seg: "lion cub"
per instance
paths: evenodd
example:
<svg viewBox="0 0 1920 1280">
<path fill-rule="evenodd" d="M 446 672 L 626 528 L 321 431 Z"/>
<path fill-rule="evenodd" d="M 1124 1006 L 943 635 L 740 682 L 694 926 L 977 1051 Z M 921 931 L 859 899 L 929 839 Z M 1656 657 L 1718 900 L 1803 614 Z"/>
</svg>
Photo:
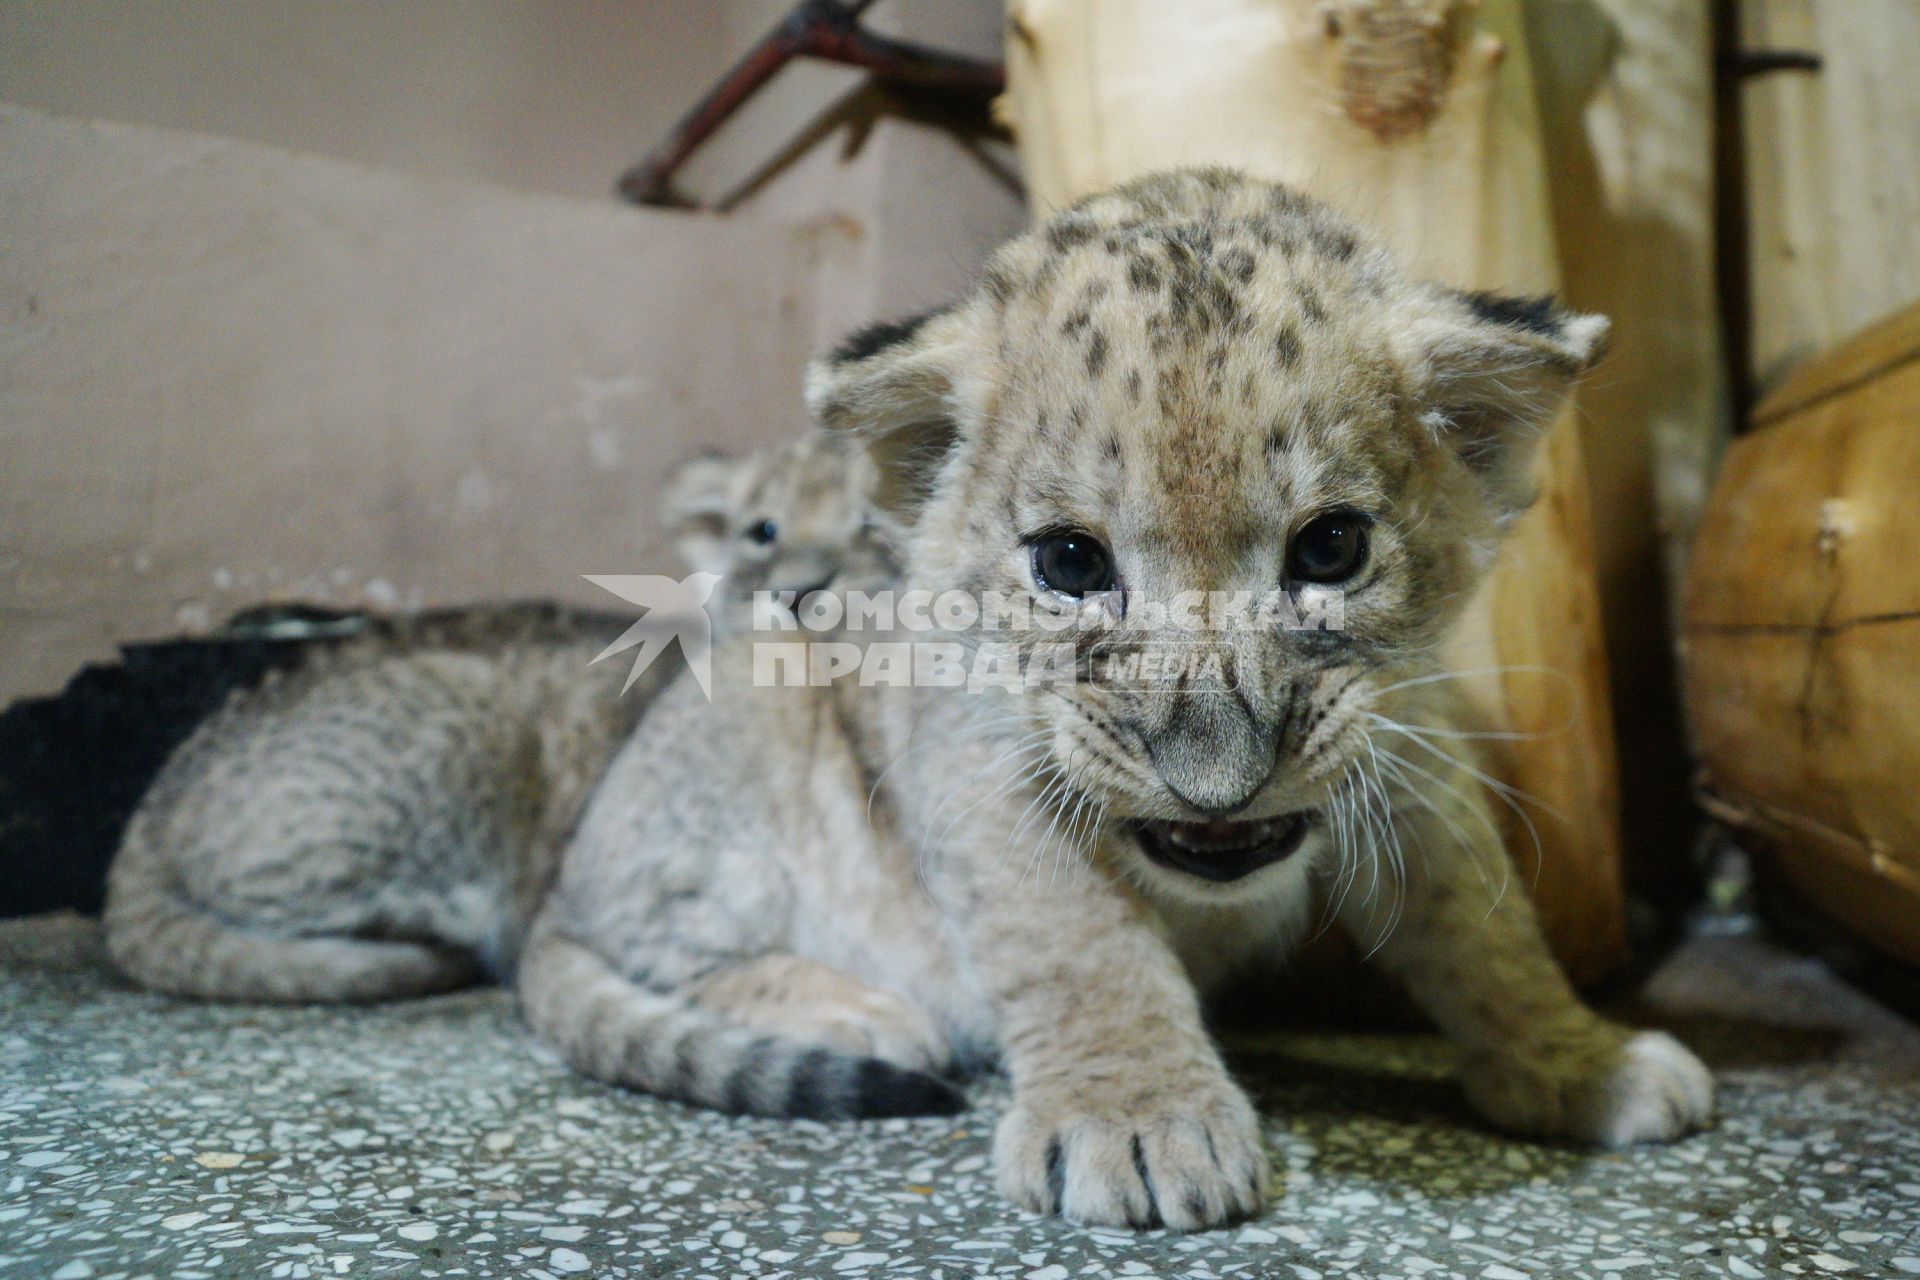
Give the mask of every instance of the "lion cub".
<svg viewBox="0 0 1920 1280">
<path fill-rule="evenodd" d="M 925 318 L 867 330 L 811 369 L 808 399 L 819 420 L 858 439 L 877 469 L 888 523 L 903 530 L 901 587 L 1011 600 L 1036 620 L 1090 621 L 1085 629 L 998 630 L 955 610 L 942 637 L 975 659 L 1010 642 L 1030 673 L 1064 633 L 1077 661 L 1204 642 L 1221 661 L 1159 686 L 1093 679 L 901 684 L 847 680 L 794 687 L 757 678 L 752 636 L 718 647 L 710 703 L 686 680 L 666 689 L 588 803 L 517 972 L 526 1016 L 585 1073 L 726 1110 L 772 1115 L 861 1116 L 950 1110 L 962 1103 L 944 1075 L 998 1058 L 1014 1086 L 994 1144 L 1001 1189 L 1021 1207 L 1093 1223 L 1205 1228 L 1257 1210 L 1269 1168 L 1257 1117 L 1203 1027 L 1202 998 L 1229 975 L 1282 959 L 1326 913 L 1373 951 L 1459 1048 L 1467 1096 L 1498 1125 L 1611 1146 L 1677 1137 L 1708 1119 L 1712 1084 L 1699 1061 L 1669 1036 L 1612 1025 L 1582 1006 L 1546 951 L 1524 892 L 1502 889 L 1503 850 L 1433 653 L 1523 506 L 1533 442 L 1603 346 L 1607 322 L 1534 301 L 1471 294 L 1408 279 L 1384 250 L 1320 204 L 1222 169 L 1157 175 L 1078 203 L 999 251 L 974 294 Z M 1277 604 L 1204 629 L 1174 604 L 1195 592 Z"/>
<path fill-rule="evenodd" d="M 111 868 L 105 917 L 109 952 L 127 974 L 158 990 L 212 998 L 291 1001 L 387 999 L 457 986 L 487 972 L 506 977 L 587 795 L 677 659 L 652 664 L 643 683 L 622 694 L 626 662 L 591 663 L 632 619 L 531 604 L 440 609 L 414 619 L 365 619 L 367 632 L 235 696 L 174 751 L 132 817 Z M 846 574 L 863 581 L 891 571 L 866 529 L 863 462 L 838 439 L 812 429 L 789 443 L 737 460 L 708 455 L 684 463 L 665 484 L 661 522 L 688 567 L 724 578 L 711 608 L 719 633 L 744 625 L 755 590 L 807 594 Z"/>
</svg>

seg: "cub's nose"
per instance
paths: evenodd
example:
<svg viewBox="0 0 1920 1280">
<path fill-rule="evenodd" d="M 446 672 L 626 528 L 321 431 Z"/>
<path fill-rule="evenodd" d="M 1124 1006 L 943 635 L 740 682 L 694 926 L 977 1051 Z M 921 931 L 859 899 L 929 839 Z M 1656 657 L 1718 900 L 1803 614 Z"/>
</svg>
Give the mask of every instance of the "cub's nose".
<svg viewBox="0 0 1920 1280">
<path fill-rule="evenodd" d="M 831 579 L 823 578 L 816 581 L 804 583 L 785 583 L 774 589 L 782 594 L 789 591 L 793 592 L 793 607 L 797 610 L 805 606 L 811 597 L 826 590 L 830 585 Z"/>
<path fill-rule="evenodd" d="M 1151 759 L 1164 785 L 1187 807 L 1209 817 L 1228 817 L 1243 810 L 1254 801 L 1271 776 L 1276 764 L 1276 741 L 1272 729 L 1257 722 L 1244 703 L 1229 691 L 1175 694 L 1163 722 L 1145 734 Z"/>
<path fill-rule="evenodd" d="M 1241 791 L 1237 796 L 1230 794 L 1230 788 L 1215 788 L 1211 794 L 1191 795 L 1163 774 L 1163 781 L 1178 800 L 1187 807 L 1209 818 L 1226 818 L 1242 812 L 1250 805 L 1257 794 L 1264 779 Z"/>
</svg>

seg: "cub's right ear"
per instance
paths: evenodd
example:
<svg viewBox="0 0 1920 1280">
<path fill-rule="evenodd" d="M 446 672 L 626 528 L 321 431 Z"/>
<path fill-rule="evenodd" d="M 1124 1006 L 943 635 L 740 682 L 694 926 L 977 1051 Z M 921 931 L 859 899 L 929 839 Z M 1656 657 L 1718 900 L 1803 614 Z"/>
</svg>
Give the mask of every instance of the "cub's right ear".
<svg viewBox="0 0 1920 1280">
<path fill-rule="evenodd" d="M 1422 288 L 1396 336 L 1422 404 L 1422 418 L 1477 477 L 1497 516 L 1505 520 L 1525 508 L 1532 500 L 1530 461 L 1535 445 L 1569 395 L 1575 382 L 1604 354 L 1609 328 L 1606 318 L 1567 311 L 1548 297 L 1528 298 L 1466 292 L 1434 286 Z"/>
<path fill-rule="evenodd" d="M 878 478 L 874 494 L 876 505 L 891 515 L 910 520 L 942 461 L 972 425 L 971 384 L 978 366 L 980 320 L 972 307 L 964 305 L 934 310 L 909 319 L 876 324 L 852 334 L 833 351 L 809 365 L 804 392 L 815 420 L 829 429 L 852 432 L 874 462 Z"/>
<path fill-rule="evenodd" d="M 741 484 L 749 462 L 706 451 L 682 462 L 667 475 L 661 490 L 661 525 L 686 567 L 698 572 L 724 573 L 729 566 L 727 551 L 730 543 L 729 527 L 737 514 Z"/>
</svg>

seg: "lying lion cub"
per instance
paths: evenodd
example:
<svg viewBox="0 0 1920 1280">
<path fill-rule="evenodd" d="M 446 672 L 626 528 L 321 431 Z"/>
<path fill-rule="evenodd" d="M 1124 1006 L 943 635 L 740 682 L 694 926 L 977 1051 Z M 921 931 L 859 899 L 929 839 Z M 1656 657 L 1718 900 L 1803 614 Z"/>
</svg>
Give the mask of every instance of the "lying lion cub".
<svg viewBox="0 0 1920 1280">
<path fill-rule="evenodd" d="M 231 697 L 173 751 L 133 813 L 110 869 L 105 917 L 110 954 L 129 975 L 155 989 L 207 998 L 282 1001 L 391 999 L 461 985 L 486 972 L 508 979 L 587 796 L 679 660 L 655 662 L 630 689 L 626 659 L 594 660 L 629 628 L 631 616 L 524 603 L 471 605 L 389 617 L 339 615 L 354 633 Z M 842 439 L 815 429 L 740 459 L 702 454 L 670 473 L 657 508 L 663 529 L 688 567 L 719 579 L 709 606 L 717 635 L 748 626 L 756 592 L 797 600 L 830 584 L 865 582 L 892 572 L 883 548 L 867 531 L 868 466 Z"/>
</svg>

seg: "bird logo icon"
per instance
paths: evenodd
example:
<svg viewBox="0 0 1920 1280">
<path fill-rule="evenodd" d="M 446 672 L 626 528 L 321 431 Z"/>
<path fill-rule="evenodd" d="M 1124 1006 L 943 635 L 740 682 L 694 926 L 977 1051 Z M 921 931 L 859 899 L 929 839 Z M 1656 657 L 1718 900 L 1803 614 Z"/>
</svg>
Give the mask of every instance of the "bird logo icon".
<svg viewBox="0 0 1920 1280">
<path fill-rule="evenodd" d="M 706 607 L 723 575 L 698 571 L 678 580 L 662 575 L 582 575 L 588 581 L 647 611 L 590 661 L 594 663 L 638 646 L 631 671 L 621 689 L 627 691 L 676 638 L 691 671 L 705 696 L 710 700 L 712 622 Z"/>
</svg>

